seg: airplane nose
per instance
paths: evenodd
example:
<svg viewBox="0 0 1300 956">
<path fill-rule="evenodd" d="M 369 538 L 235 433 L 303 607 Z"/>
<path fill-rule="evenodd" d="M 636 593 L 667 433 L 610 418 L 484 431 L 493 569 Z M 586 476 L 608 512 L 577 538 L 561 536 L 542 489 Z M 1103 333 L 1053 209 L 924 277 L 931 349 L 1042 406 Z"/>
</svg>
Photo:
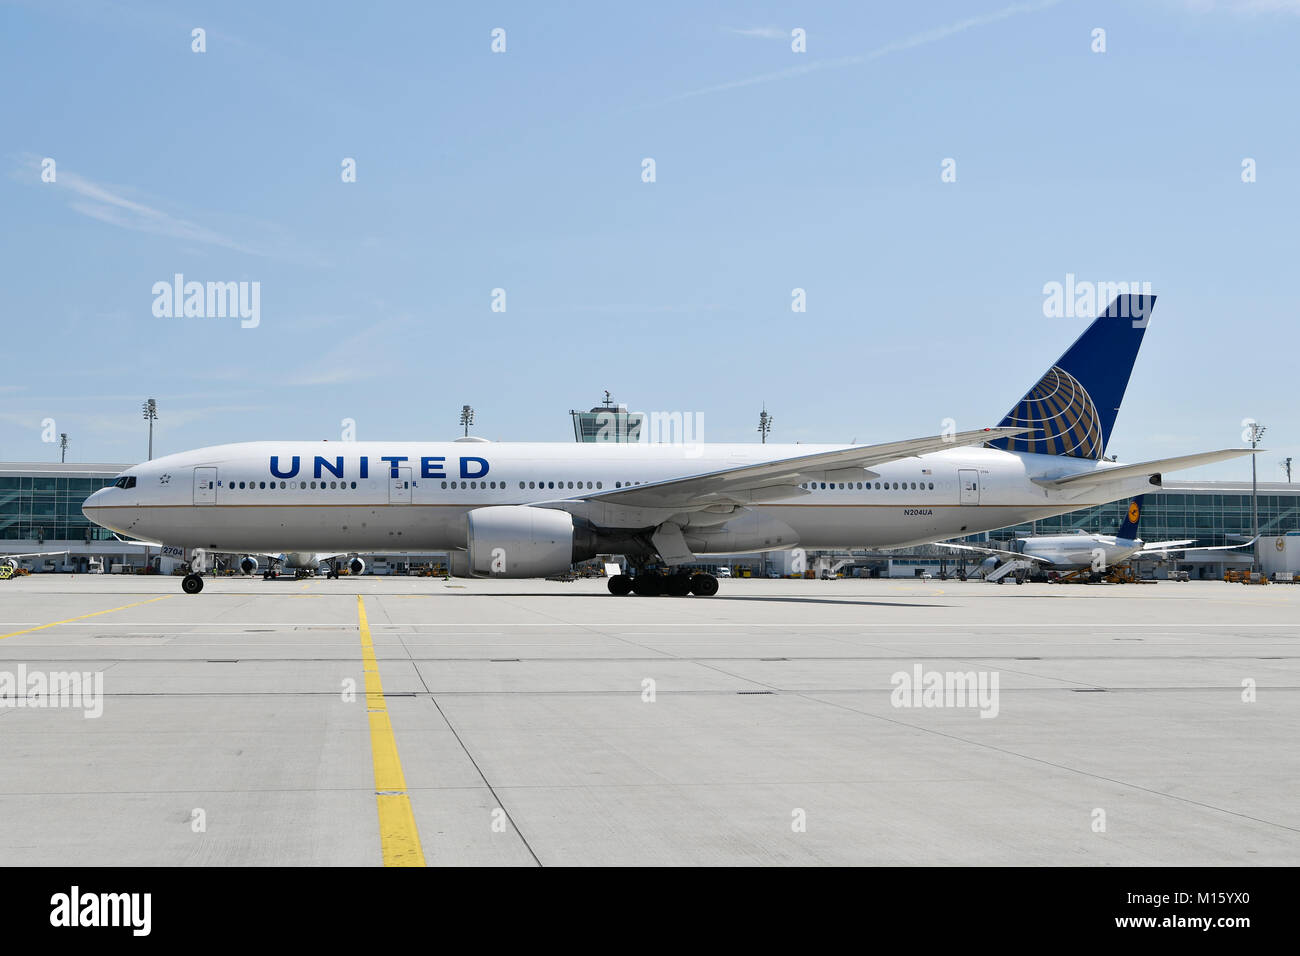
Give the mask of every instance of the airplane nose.
<svg viewBox="0 0 1300 956">
<path fill-rule="evenodd" d="M 102 513 L 101 507 L 107 489 L 100 489 L 91 494 L 83 503 L 81 511 L 85 517 L 90 520 L 98 523 L 98 515 Z"/>
</svg>

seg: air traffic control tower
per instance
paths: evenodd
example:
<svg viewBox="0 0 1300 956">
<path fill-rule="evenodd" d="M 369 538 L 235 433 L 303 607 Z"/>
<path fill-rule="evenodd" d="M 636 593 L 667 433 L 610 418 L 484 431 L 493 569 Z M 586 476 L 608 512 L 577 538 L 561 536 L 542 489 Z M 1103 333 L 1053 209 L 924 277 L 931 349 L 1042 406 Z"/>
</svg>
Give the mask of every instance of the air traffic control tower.
<svg viewBox="0 0 1300 956">
<path fill-rule="evenodd" d="M 585 412 L 570 409 L 574 427 L 575 441 L 588 443 L 607 442 L 635 443 L 640 441 L 641 428 L 644 417 L 643 413 L 628 411 L 625 405 L 613 403 L 607 390 L 604 403 Z"/>
</svg>

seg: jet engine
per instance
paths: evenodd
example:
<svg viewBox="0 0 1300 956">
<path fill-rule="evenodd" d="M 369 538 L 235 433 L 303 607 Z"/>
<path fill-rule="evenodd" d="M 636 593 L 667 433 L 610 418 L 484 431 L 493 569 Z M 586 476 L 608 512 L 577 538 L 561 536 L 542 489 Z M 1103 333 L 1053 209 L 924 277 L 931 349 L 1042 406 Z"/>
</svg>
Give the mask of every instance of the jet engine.
<svg viewBox="0 0 1300 956">
<path fill-rule="evenodd" d="M 348 562 L 347 567 L 350 575 L 360 575 L 364 573 L 366 565 L 363 559 L 358 556 L 353 556 Z"/>
<path fill-rule="evenodd" d="M 590 534 L 575 529 L 573 518 L 568 512 L 524 506 L 493 506 L 470 510 L 467 515 L 467 553 L 464 560 L 457 560 L 453 554 L 452 571 L 459 576 L 477 576 L 511 578 L 544 577 L 566 571 L 575 562 L 595 556 Z"/>
<path fill-rule="evenodd" d="M 247 575 L 254 575 L 258 570 L 259 564 L 256 558 L 250 555 L 244 555 L 238 564 L 238 568 L 241 573 Z"/>
</svg>

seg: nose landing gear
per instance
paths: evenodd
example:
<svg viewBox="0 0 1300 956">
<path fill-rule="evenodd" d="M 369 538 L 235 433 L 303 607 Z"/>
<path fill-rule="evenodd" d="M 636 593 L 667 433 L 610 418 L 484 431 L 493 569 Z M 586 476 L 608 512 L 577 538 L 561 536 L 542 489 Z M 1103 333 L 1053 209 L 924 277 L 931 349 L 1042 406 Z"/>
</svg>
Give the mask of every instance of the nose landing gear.
<svg viewBox="0 0 1300 956">
<path fill-rule="evenodd" d="M 204 587 L 202 576 L 196 573 L 188 573 L 182 579 L 181 585 L 184 593 L 189 594 L 198 594 Z"/>
</svg>

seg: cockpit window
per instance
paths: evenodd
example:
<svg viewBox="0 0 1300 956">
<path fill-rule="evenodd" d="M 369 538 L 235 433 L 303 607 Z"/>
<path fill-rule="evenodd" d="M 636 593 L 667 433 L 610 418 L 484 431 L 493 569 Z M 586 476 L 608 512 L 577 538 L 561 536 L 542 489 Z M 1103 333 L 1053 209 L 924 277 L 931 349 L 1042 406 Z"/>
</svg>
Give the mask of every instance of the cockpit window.
<svg viewBox="0 0 1300 956">
<path fill-rule="evenodd" d="M 127 489 L 136 487 L 136 476 L 120 476 L 114 481 L 112 486 L 118 488 Z"/>
</svg>

